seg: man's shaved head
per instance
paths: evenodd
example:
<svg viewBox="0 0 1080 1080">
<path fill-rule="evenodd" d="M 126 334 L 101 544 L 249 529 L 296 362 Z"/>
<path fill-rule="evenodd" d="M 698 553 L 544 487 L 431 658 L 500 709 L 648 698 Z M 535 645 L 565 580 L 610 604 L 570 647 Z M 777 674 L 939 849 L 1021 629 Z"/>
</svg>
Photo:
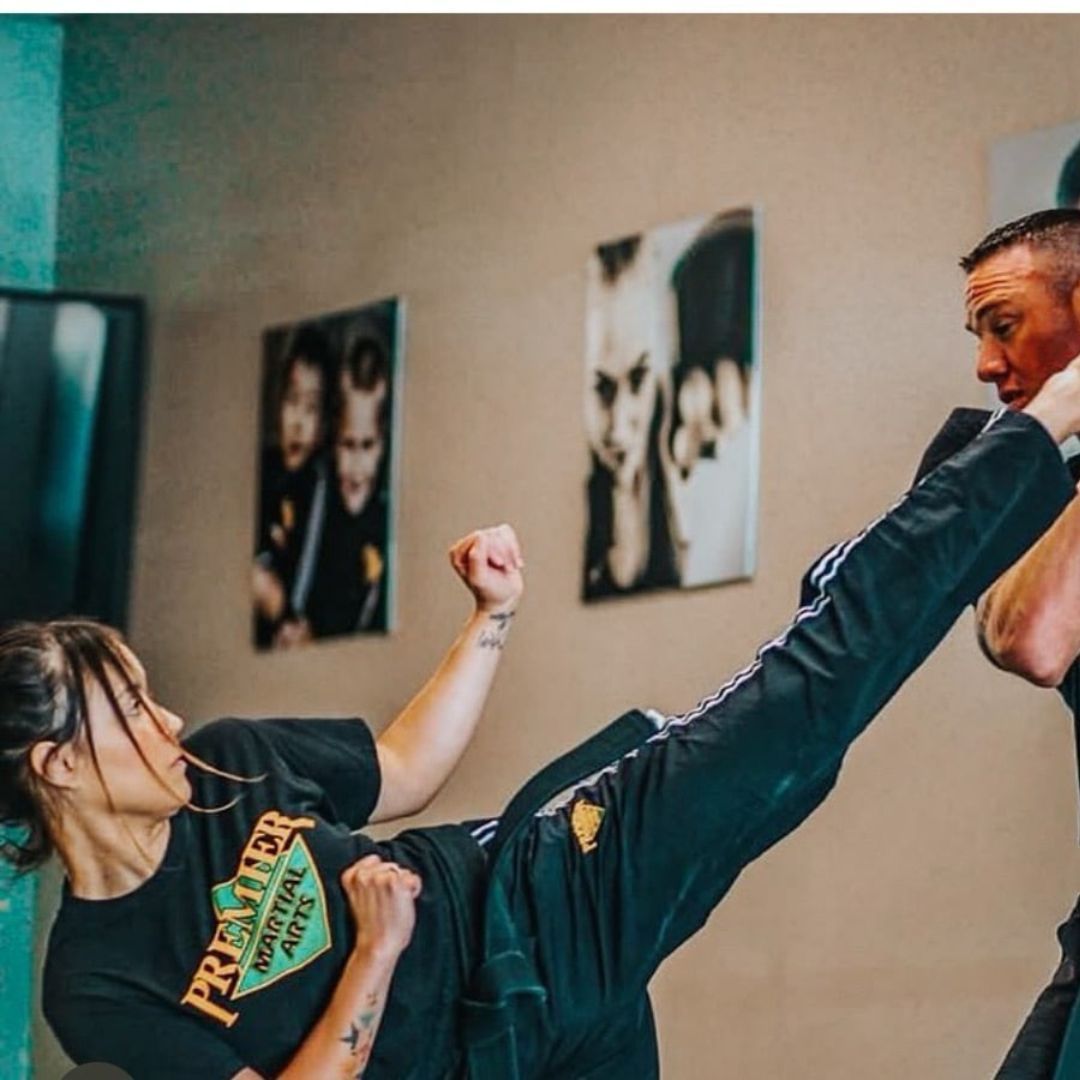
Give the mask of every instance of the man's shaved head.
<svg viewBox="0 0 1080 1080">
<path fill-rule="evenodd" d="M 1002 226 L 992 231 L 969 253 L 960 260 L 961 267 L 969 274 L 985 261 L 998 253 L 1014 247 L 1025 246 L 1049 257 L 1046 261 L 1048 283 L 1061 299 L 1067 299 L 1080 281 L 1080 209 L 1062 208 L 1036 212 Z"/>
</svg>

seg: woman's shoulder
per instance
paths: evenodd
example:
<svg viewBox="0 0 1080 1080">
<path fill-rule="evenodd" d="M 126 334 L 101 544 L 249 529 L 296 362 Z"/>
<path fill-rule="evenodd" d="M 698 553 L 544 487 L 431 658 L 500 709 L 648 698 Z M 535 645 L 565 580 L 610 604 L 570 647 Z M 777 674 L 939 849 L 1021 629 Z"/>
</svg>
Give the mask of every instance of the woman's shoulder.
<svg viewBox="0 0 1080 1080">
<path fill-rule="evenodd" d="M 182 746 L 196 754 L 211 752 L 217 749 L 234 745 L 246 737 L 240 729 L 246 722 L 235 717 L 227 716 L 214 719 L 204 723 L 196 728 L 182 740 Z"/>
<path fill-rule="evenodd" d="M 42 970 L 43 1001 L 69 1000 L 73 993 L 93 997 L 109 997 L 116 993 L 116 985 L 130 979 L 133 986 L 137 980 L 134 969 L 149 951 L 136 945 L 149 930 L 144 915 L 130 903 L 72 901 L 64 895 L 49 932 Z M 124 970 L 127 978 L 117 980 L 114 974 Z"/>
<path fill-rule="evenodd" d="M 227 716 L 203 724 L 183 740 L 182 744 L 194 760 L 189 763 L 188 777 L 196 786 L 196 794 L 220 802 L 223 797 L 244 796 L 280 770 L 276 757 L 259 730 L 259 720 Z"/>
</svg>

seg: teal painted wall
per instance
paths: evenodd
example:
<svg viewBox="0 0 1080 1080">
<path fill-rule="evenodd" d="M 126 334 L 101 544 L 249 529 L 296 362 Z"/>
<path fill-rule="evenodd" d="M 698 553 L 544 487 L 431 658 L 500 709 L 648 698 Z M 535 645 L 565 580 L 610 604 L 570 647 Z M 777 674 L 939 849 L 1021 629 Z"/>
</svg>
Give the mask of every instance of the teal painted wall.
<svg viewBox="0 0 1080 1080">
<path fill-rule="evenodd" d="M 47 289 L 54 284 L 59 160 L 62 28 L 53 18 L 2 16 L 0 20 L 0 285 Z M 30 1037 L 34 954 L 35 876 L 17 880 L 0 866 L 0 1080 L 24 1080 L 30 1076 Z"/>
<path fill-rule="evenodd" d="M 56 21 L 46 18 L 0 16 L 0 284 L 47 288 L 54 282 L 59 166 L 62 29 Z"/>
</svg>

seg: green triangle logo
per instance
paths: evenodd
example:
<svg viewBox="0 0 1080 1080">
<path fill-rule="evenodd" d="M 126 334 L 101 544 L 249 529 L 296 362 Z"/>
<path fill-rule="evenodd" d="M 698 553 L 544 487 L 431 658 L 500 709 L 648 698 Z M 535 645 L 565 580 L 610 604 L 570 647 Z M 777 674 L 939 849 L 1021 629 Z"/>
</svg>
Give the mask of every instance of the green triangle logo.
<svg viewBox="0 0 1080 1080">
<path fill-rule="evenodd" d="M 254 910 L 236 894 L 236 887 L 242 876 L 242 870 L 233 880 L 213 886 L 212 900 L 220 925 L 219 931 L 230 943 L 243 950 L 237 963 L 242 974 L 231 996 L 234 1000 L 260 990 L 306 966 L 331 947 L 327 904 L 322 882 L 312 855 L 303 838 L 297 835 L 293 837 L 287 850 L 264 866 L 273 871 Z"/>
</svg>

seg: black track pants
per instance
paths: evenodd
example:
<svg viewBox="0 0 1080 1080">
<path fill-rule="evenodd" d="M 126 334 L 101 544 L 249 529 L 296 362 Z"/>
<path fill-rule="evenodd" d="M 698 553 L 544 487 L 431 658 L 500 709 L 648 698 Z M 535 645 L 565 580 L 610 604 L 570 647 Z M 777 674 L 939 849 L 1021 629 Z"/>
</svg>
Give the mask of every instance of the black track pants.
<svg viewBox="0 0 1080 1080">
<path fill-rule="evenodd" d="M 1059 452 L 1043 428 L 1024 414 L 1006 414 L 962 451 L 935 470 L 870 527 L 816 562 L 804 581 L 804 604 L 785 631 L 760 649 L 755 661 L 689 713 L 648 722 L 640 711 L 621 718 L 634 743 L 603 769 L 526 819 L 511 806 L 494 849 L 487 946 L 490 978 L 479 996 L 498 997 L 500 971 L 526 990 L 508 1013 L 512 1037 L 503 1041 L 506 1065 L 482 1054 L 472 1057 L 475 1076 L 618 1076 L 634 1060 L 634 1080 L 648 1080 L 644 1061 L 656 1062 L 651 1020 L 642 1007 L 645 986 L 660 961 L 700 927 L 746 865 L 801 823 L 829 792 L 850 744 L 943 637 L 964 608 L 1041 535 L 1074 493 Z M 579 754 L 583 765 L 575 780 L 596 771 L 588 743 L 552 767 L 563 779 Z M 625 1028 L 625 1060 L 619 1073 L 619 1039 Z M 521 964 L 507 963 L 507 953 L 520 953 Z"/>
</svg>

